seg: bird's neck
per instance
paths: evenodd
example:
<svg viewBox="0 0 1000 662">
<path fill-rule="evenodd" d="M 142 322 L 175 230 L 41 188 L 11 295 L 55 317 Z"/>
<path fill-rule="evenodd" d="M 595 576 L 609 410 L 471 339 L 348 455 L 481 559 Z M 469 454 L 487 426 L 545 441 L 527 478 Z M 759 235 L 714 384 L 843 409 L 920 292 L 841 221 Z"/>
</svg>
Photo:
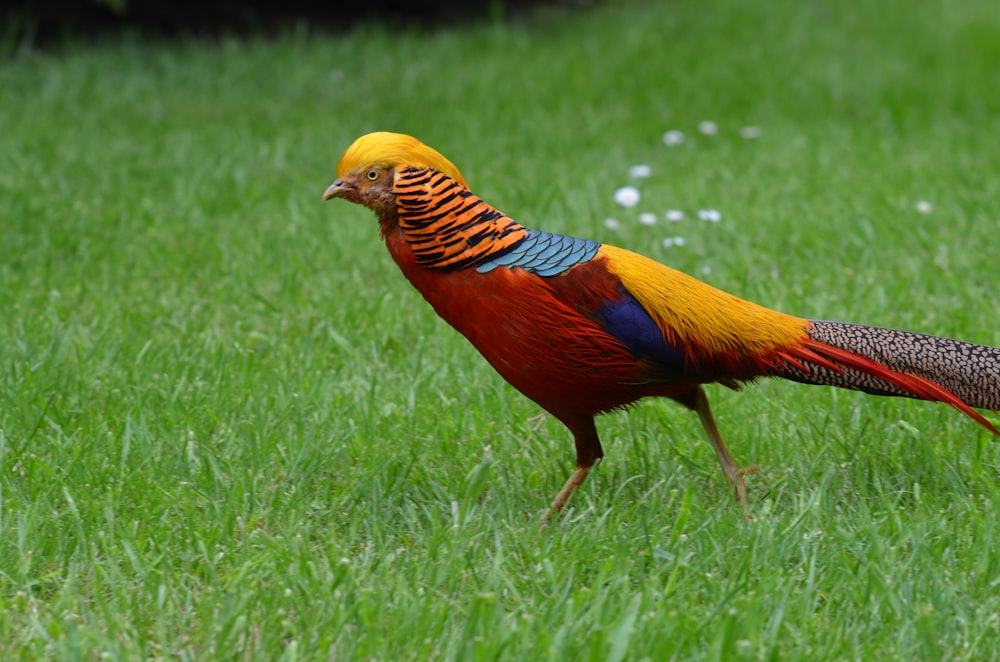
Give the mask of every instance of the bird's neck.
<svg viewBox="0 0 1000 662">
<path fill-rule="evenodd" d="M 429 269 L 449 271 L 475 267 L 509 250 L 527 237 L 530 232 L 512 219 L 490 206 L 452 178 L 434 170 L 407 168 L 397 172 L 394 187 L 396 211 L 380 215 L 381 231 L 395 257 L 392 244 L 401 239 L 405 242 L 417 265 Z"/>
</svg>

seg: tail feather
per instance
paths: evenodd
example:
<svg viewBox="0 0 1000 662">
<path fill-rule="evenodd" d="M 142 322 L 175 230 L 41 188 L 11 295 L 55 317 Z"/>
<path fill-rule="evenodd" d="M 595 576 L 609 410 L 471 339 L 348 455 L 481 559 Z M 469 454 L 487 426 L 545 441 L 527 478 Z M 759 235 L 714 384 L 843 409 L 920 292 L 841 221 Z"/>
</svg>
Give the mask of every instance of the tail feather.
<svg viewBox="0 0 1000 662">
<path fill-rule="evenodd" d="M 804 383 L 830 385 L 881 395 L 902 396 L 948 403 L 995 434 L 1000 432 L 972 407 L 1000 410 L 1000 349 L 917 333 L 839 322 L 814 321 L 809 331 L 809 339 L 799 348 L 788 352 L 785 365 L 773 374 Z"/>
</svg>

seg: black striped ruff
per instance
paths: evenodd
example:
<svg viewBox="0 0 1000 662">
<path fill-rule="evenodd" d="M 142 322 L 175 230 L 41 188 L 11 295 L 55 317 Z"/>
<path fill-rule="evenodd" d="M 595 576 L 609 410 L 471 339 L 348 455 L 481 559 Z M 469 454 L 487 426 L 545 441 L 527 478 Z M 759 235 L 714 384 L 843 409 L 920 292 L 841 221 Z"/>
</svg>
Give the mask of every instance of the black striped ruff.
<svg viewBox="0 0 1000 662">
<path fill-rule="evenodd" d="M 420 168 L 404 168 L 397 172 L 393 190 L 395 194 L 400 225 L 419 265 L 429 268 L 443 270 L 453 270 L 476 267 L 490 261 L 496 255 L 512 248 L 529 236 L 527 229 L 487 204 L 453 179 L 435 170 Z"/>
</svg>

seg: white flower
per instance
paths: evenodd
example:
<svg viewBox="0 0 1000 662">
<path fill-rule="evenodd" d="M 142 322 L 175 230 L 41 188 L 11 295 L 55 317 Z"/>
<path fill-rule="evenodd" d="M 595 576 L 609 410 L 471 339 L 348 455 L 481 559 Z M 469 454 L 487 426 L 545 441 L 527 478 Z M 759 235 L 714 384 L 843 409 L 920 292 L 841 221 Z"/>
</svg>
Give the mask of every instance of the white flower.
<svg viewBox="0 0 1000 662">
<path fill-rule="evenodd" d="M 641 200 L 641 194 L 637 188 L 631 186 L 627 186 L 618 189 L 615 193 L 615 201 L 622 206 L 629 208 L 634 207 Z"/>
<path fill-rule="evenodd" d="M 709 121 L 701 121 L 698 126 L 698 130 L 702 133 L 706 135 L 716 135 L 718 132 L 718 128 L 715 122 Z"/>
<path fill-rule="evenodd" d="M 757 126 L 748 126 L 740 129 L 740 136 L 745 139 L 755 139 L 761 137 L 762 133 L 762 129 Z"/>
<path fill-rule="evenodd" d="M 640 224 L 644 225 L 649 226 L 655 225 L 657 221 L 657 217 L 654 213 L 644 212 L 639 215 L 638 220 Z"/>
<path fill-rule="evenodd" d="M 684 238 L 680 236 L 677 236 L 673 238 L 673 244 L 676 246 L 682 246 L 686 243 Z"/>
<path fill-rule="evenodd" d="M 684 132 L 677 130 L 670 130 L 663 134 L 662 140 L 664 144 L 668 146 L 673 146 L 678 145 L 684 141 Z"/>
<path fill-rule="evenodd" d="M 651 176 L 651 170 L 650 166 L 643 164 L 637 164 L 639 165 L 632 166 L 629 171 L 630 176 L 634 178 L 647 178 Z"/>
<path fill-rule="evenodd" d="M 924 214 L 928 214 L 933 211 L 933 207 L 931 203 L 925 200 L 921 200 L 916 203 L 915 208 L 918 213 Z"/>
<path fill-rule="evenodd" d="M 698 217 L 702 220 L 716 223 L 721 221 L 721 214 L 718 210 L 710 209 L 702 209 L 698 211 Z"/>
<path fill-rule="evenodd" d="M 680 210 L 672 210 L 674 209 L 666 211 L 665 216 L 666 220 L 672 222 L 678 222 L 684 219 L 684 212 Z"/>
<path fill-rule="evenodd" d="M 711 267 L 707 265 L 703 267 L 701 271 L 703 275 L 707 276 L 711 274 Z"/>
<path fill-rule="evenodd" d="M 612 230 L 616 230 L 620 228 L 620 223 L 617 219 L 609 217 L 605 219 L 604 223 L 605 227 Z"/>
<path fill-rule="evenodd" d="M 662 244 L 664 248 L 669 248 L 673 246 L 674 244 L 674 240 L 671 236 L 662 240 Z"/>
</svg>

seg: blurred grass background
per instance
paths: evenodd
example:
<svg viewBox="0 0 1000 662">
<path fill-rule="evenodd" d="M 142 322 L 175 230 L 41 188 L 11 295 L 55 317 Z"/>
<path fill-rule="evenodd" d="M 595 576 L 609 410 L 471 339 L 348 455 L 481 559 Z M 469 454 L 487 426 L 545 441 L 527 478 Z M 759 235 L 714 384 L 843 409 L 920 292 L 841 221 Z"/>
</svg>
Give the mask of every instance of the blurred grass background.
<svg viewBox="0 0 1000 662">
<path fill-rule="evenodd" d="M 946 407 L 772 381 L 739 393 L 711 390 L 716 416 L 738 462 L 763 466 L 751 479 L 753 521 L 734 508 L 696 418 L 669 403 L 651 402 L 599 421 L 607 456 L 555 526 L 539 530 L 536 520 L 573 465 L 567 431 L 514 391 L 410 289 L 381 245 L 370 211 L 343 204 L 319 204 L 341 151 L 364 131 L 391 130 L 414 134 L 452 158 L 479 195 L 528 226 L 594 238 L 643 252 L 736 294 L 797 315 L 892 326 L 998 345 L 995 249 L 1000 211 L 1000 18 L 991 1 L 714 3 L 611 2 L 585 11 L 544 10 L 518 22 L 400 31 L 368 26 L 334 37 L 300 27 L 271 38 L 166 41 L 150 45 L 128 36 L 18 56 L 0 65 L 0 530 L 0 650 L 4 657 L 358 658 L 813 659 L 994 659 L 999 648 L 998 444 Z M 630 211 L 614 204 L 616 188 L 638 185 L 643 201 Z M 721 223 L 699 222 L 698 209 L 718 209 Z M 629 167 L 650 165 L 649 179 L 632 180 Z M 684 131 L 681 145 L 662 144 L 667 130 Z M 666 209 L 684 210 L 684 222 L 663 221 Z M 657 213 L 657 225 L 638 224 L 639 212 Z M 748 141 L 738 131 L 751 125 L 763 133 Z M 701 121 L 715 122 L 717 135 L 700 133 Z"/>
</svg>

